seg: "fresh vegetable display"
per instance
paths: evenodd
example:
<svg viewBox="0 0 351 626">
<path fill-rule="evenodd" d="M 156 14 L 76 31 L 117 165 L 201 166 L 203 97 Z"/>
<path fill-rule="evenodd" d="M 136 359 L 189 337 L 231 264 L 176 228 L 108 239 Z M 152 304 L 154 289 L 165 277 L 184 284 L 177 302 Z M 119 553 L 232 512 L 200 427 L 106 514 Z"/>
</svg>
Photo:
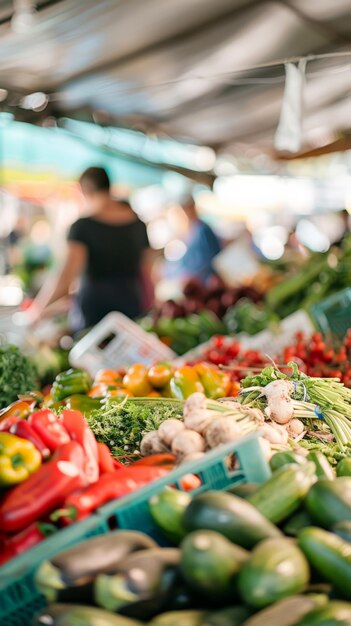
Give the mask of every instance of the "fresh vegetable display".
<svg viewBox="0 0 351 626">
<path fill-rule="evenodd" d="M 351 621 L 351 543 L 340 535 L 335 519 L 345 525 L 351 514 L 351 493 L 343 482 L 351 479 L 333 476 L 333 481 L 318 477 L 316 464 L 305 458 L 285 457 L 285 465 L 280 453 L 278 463 L 273 456 L 270 464 L 279 466 L 268 480 L 262 484 L 249 497 L 236 495 L 231 491 L 204 491 L 194 495 L 169 487 L 150 498 L 149 507 L 159 538 L 168 541 L 168 547 L 159 547 L 155 541 L 139 531 L 118 530 L 99 537 L 92 538 L 41 563 L 36 572 L 35 578 L 37 587 L 50 604 L 34 619 L 34 624 L 67 624 L 82 623 L 92 626 L 97 624 L 127 626 L 146 623 L 150 626 L 175 626 L 180 623 L 189 626 L 314 626 L 349 625 Z M 324 505 L 326 513 L 320 526 L 321 515 L 317 504 L 312 507 L 317 491 L 320 504 Z M 340 512 L 329 518 L 331 504 L 326 485 L 333 496 L 333 507 Z M 298 526 L 292 522 L 298 514 L 302 518 Z M 284 504 L 279 504 L 278 495 L 284 497 Z"/>
<path fill-rule="evenodd" d="M 14 345 L 0 347 L 0 409 L 8 405 L 16 400 L 19 394 L 23 394 L 35 388 L 35 370 L 28 358 L 22 355 L 19 349 Z"/>
</svg>

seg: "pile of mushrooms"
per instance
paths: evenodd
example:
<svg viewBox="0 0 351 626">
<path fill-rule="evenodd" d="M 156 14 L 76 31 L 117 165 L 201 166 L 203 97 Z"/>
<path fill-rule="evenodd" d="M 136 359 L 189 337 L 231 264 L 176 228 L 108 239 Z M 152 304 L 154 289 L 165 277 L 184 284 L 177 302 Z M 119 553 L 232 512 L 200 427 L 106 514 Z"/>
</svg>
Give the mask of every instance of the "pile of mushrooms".
<svg viewBox="0 0 351 626">
<path fill-rule="evenodd" d="M 217 411 L 213 406 L 213 401 L 209 409 L 207 398 L 201 393 L 194 393 L 186 400 L 183 413 L 183 420 L 171 418 L 164 421 L 157 430 L 145 434 L 142 440 L 140 450 L 142 456 L 148 456 L 152 454 L 164 452 L 171 452 L 176 456 L 179 463 L 200 458 L 207 450 L 215 448 L 220 445 L 235 441 L 252 431 L 259 429 L 263 432 L 260 441 L 265 457 L 269 459 L 272 454 L 271 444 L 288 444 L 288 434 L 286 429 L 273 421 L 267 423 L 263 413 L 258 409 L 245 406 L 235 401 L 227 400 L 217 404 Z"/>
</svg>

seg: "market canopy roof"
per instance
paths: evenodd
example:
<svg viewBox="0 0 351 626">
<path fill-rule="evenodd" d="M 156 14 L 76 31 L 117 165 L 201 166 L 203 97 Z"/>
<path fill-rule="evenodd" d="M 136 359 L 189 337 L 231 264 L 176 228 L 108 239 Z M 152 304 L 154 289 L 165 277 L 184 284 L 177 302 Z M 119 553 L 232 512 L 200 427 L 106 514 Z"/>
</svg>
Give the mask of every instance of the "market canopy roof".
<svg viewBox="0 0 351 626">
<path fill-rule="evenodd" d="M 18 118 L 35 122 L 51 114 L 56 116 L 66 115 L 176 136 L 231 151 L 238 144 L 257 144 L 270 150 L 279 117 L 284 87 L 284 59 L 311 55 L 328 55 L 308 62 L 307 69 L 305 128 L 306 145 L 310 148 L 332 140 L 337 132 L 351 129 L 350 115 L 351 107 L 351 0 L 282 0 L 278 1 L 250 0 L 38 0 L 36 16 L 26 32 L 19 33 L 14 31 L 12 0 L 0 0 L 0 87 L 10 92 L 4 103 Z M 32 106 L 22 97 L 33 92 L 46 92 L 50 102 L 44 111 L 23 110 L 18 105 Z M 327 56 L 337 51 L 350 52 L 350 56 Z"/>
</svg>

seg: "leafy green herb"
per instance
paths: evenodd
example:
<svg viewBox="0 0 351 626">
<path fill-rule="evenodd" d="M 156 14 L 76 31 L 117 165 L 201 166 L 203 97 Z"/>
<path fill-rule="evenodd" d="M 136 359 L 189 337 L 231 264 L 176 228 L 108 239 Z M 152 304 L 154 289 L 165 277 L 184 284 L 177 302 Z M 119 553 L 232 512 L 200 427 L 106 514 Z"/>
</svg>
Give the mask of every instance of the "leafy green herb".
<svg viewBox="0 0 351 626">
<path fill-rule="evenodd" d="M 30 362 L 20 351 L 17 346 L 11 345 L 0 347 L 0 408 L 4 408 L 9 404 L 16 400 L 19 394 L 23 394 L 35 388 L 35 372 L 34 368 Z"/>
<path fill-rule="evenodd" d="M 137 398 L 120 403 L 110 399 L 101 409 L 94 410 L 88 418 L 88 422 L 98 441 L 108 445 L 113 456 L 117 457 L 138 452 L 143 435 L 153 430 L 157 430 L 160 424 L 168 418 L 181 418 L 183 413 L 183 403 L 164 399 L 141 400 Z"/>
</svg>

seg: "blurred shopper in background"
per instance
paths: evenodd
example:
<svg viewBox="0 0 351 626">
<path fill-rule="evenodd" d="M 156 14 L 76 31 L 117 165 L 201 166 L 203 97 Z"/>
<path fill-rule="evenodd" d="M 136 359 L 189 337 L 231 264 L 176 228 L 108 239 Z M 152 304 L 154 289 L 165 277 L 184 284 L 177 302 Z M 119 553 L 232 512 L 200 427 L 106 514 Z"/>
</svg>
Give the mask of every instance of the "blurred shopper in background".
<svg viewBox="0 0 351 626">
<path fill-rule="evenodd" d="M 199 219 L 194 201 L 190 196 L 182 205 L 189 222 L 188 235 L 186 241 L 187 248 L 186 252 L 179 262 L 179 272 L 185 280 L 191 278 L 196 278 L 203 282 L 205 282 L 213 272 L 212 262 L 215 256 L 220 252 L 221 248 L 220 241 L 208 224 Z"/>
<path fill-rule="evenodd" d="M 145 224 L 140 221 L 127 202 L 115 200 L 111 195 L 110 182 L 107 172 L 103 168 L 91 167 L 84 172 L 80 179 L 81 190 L 85 198 L 89 216 L 78 219 L 71 227 L 68 234 L 67 255 L 61 271 L 43 286 L 28 312 L 31 321 L 38 321 L 49 305 L 68 295 L 75 282 L 79 279 L 79 286 L 73 308 L 72 325 L 74 330 L 91 327 L 101 320 L 110 311 L 120 311 L 132 319 L 143 313 L 144 291 L 149 286 L 148 273 L 149 264 L 148 259 L 149 244 Z"/>
</svg>

